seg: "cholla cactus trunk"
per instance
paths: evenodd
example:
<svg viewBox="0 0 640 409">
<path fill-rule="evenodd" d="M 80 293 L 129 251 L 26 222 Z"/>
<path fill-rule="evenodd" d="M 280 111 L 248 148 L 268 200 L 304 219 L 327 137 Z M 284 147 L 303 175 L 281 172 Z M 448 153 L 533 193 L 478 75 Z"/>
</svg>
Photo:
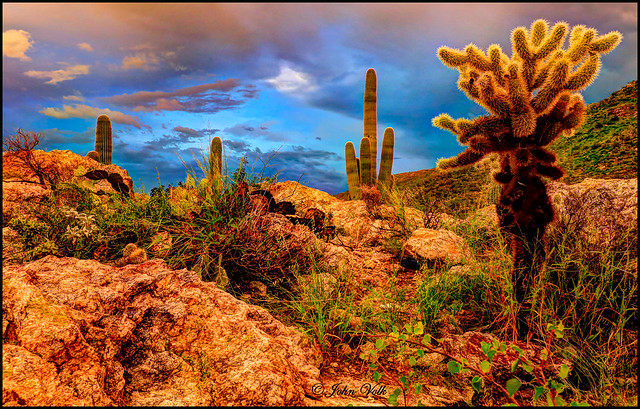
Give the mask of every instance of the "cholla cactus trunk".
<svg viewBox="0 0 640 409">
<path fill-rule="evenodd" d="M 437 53 L 443 64 L 460 71 L 458 86 L 471 99 L 487 109 L 490 114 L 472 120 L 452 118 L 444 113 L 434 119 L 432 124 L 455 134 L 462 145 L 468 145 L 467 149 L 454 158 L 439 160 L 438 167 L 444 169 L 471 165 L 491 153 L 499 153 L 501 170 L 493 176 L 503 186 L 497 207 L 501 230 L 511 244 L 513 260 L 512 279 L 516 299 L 521 305 L 518 328 L 520 335 L 528 334 L 530 287 L 536 274 L 543 268 L 546 254 L 544 235 L 547 225 L 554 219 L 554 211 L 547 193 L 543 177 L 558 181 L 565 173 L 555 164 L 556 156 L 545 148 L 563 133 L 571 134 L 584 122 L 586 106 L 578 91 L 587 87 L 597 75 L 600 67 L 600 55 L 613 50 L 623 37 L 617 31 L 598 37 L 596 30 L 577 25 L 571 32 L 568 50 L 561 49 L 569 29 L 566 23 L 557 23 L 551 30 L 545 20 L 536 20 L 529 31 L 523 27 L 516 28 L 512 33 L 513 57 L 506 56 L 498 45 L 491 45 L 485 53 L 471 43 L 462 51 L 442 46 Z"/>
<path fill-rule="evenodd" d="M 112 129 L 110 120 L 107 115 L 100 115 L 97 119 L 95 149 L 99 157 L 98 161 L 103 164 L 108 165 L 112 164 Z"/>
<path fill-rule="evenodd" d="M 371 68 L 366 73 L 364 100 L 364 137 L 369 139 L 370 143 L 371 167 L 371 176 L 374 181 L 377 177 L 376 171 L 377 167 L 377 80 L 375 70 Z"/>
<path fill-rule="evenodd" d="M 218 137 L 214 137 L 211 143 L 209 158 L 209 173 L 207 178 L 209 185 L 214 189 L 218 191 L 222 190 L 222 140 Z"/>
</svg>

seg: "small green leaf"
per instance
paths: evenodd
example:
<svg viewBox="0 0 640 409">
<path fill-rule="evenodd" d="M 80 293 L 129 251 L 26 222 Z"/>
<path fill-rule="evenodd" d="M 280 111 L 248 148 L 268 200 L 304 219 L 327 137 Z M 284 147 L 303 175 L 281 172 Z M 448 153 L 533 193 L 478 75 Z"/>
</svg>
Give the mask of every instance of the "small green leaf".
<svg viewBox="0 0 640 409">
<path fill-rule="evenodd" d="M 407 338 L 406 335 L 403 334 L 399 336 L 399 339 L 402 341 L 406 341 Z"/>
<path fill-rule="evenodd" d="M 419 357 L 422 358 L 424 355 L 424 351 L 422 349 L 418 349 L 416 352 Z"/>
<path fill-rule="evenodd" d="M 533 399 L 536 400 L 540 398 L 545 392 L 545 388 L 540 386 L 534 386 L 534 389 L 535 391 Z"/>
<path fill-rule="evenodd" d="M 481 371 L 485 373 L 489 373 L 491 368 L 491 363 L 488 361 L 486 360 L 481 362 L 480 367 Z"/>
<path fill-rule="evenodd" d="M 513 345 L 512 344 L 512 349 L 520 354 L 524 353 L 523 352 L 523 350 L 517 346 Z"/>
<path fill-rule="evenodd" d="M 388 400 L 391 405 L 395 406 L 399 405 L 397 401 L 399 396 L 401 392 L 401 390 L 402 389 L 398 388 L 390 395 L 389 396 Z"/>
<path fill-rule="evenodd" d="M 384 340 L 380 339 L 379 339 L 377 340 L 376 341 L 376 345 L 375 343 L 376 348 L 380 350 L 384 348 Z"/>
<path fill-rule="evenodd" d="M 419 383 L 414 385 L 414 389 L 416 394 L 420 394 L 422 390 L 423 386 L 423 385 Z"/>
<path fill-rule="evenodd" d="M 566 364 L 562 364 L 558 375 L 560 378 L 565 379 L 568 377 L 570 370 L 570 369 Z"/>
<path fill-rule="evenodd" d="M 548 359 L 548 351 L 546 348 L 542 350 L 540 354 L 541 359 L 545 361 Z"/>
<path fill-rule="evenodd" d="M 424 329 L 423 325 L 421 321 L 419 321 L 413 331 L 413 334 L 416 335 L 422 335 L 424 331 Z"/>
<path fill-rule="evenodd" d="M 411 366 L 415 366 L 417 363 L 416 359 L 414 357 L 410 357 L 409 360 L 410 367 Z"/>
<path fill-rule="evenodd" d="M 404 388 L 407 388 L 408 384 L 407 383 L 408 381 L 406 376 L 402 376 L 399 378 L 402 383 Z"/>
<path fill-rule="evenodd" d="M 407 323 L 404 327 L 407 333 L 411 334 L 413 331 L 413 329 L 411 325 Z"/>
<path fill-rule="evenodd" d="M 373 374 L 374 381 L 377 383 L 378 383 L 382 376 L 381 372 L 375 371 Z"/>
<path fill-rule="evenodd" d="M 516 378 L 512 378 L 506 382 L 506 388 L 509 395 L 511 397 L 518 391 L 522 384 L 520 380 Z"/>
<path fill-rule="evenodd" d="M 488 343 L 484 341 L 481 341 L 481 347 L 482 351 L 486 354 L 488 354 L 491 348 L 491 344 Z"/>
<path fill-rule="evenodd" d="M 479 393 L 481 392 L 482 380 L 483 379 L 478 376 L 474 376 L 471 381 L 471 384 L 474 390 Z"/>
<path fill-rule="evenodd" d="M 490 362 L 492 362 L 492 360 L 497 351 L 495 350 L 490 350 L 487 354 L 487 356 Z"/>
<path fill-rule="evenodd" d="M 533 369 L 533 367 L 526 361 L 522 361 L 522 366 L 524 370 L 528 373 L 532 373 Z"/>
<path fill-rule="evenodd" d="M 430 345 L 431 343 L 431 335 L 429 334 L 425 334 L 422 340 L 423 345 Z"/>
<path fill-rule="evenodd" d="M 556 396 L 555 401 L 556 399 L 556 405 L 559 406 L 566 406 L 567 404 L 565 400 L 561 397 L 560 396 Z"/>
<path fill-rule="evenodd" d="M 517 358 L 512 364 L 511 366 L 511 370 L 512 374 L 516 370 L 518 365 L 520 362 L 520 358 Z"/>
<path fill-rule="evenodd" d="M 375 363 L 370 363 L 369 366 L 370 369 L 376 369 L 378 365 Z"/>
<path fill-rule="evenodd" d="M 449 361 L 447 364 L 447 368 L 450 373 L 453 374 L 460 372 L 461 368 L 461 364 L 455 361 Z"/>
</svg>

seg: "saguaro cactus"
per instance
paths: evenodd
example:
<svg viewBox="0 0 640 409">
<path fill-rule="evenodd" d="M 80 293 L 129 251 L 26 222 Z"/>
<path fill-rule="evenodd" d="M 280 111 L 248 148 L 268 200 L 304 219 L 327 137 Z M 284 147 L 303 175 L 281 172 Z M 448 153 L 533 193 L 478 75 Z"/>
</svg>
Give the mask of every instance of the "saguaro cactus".
<svg viewBox="0 0 640 409">
<path fill-rule="evenodd" d="M 367 70 L 365 82 L 364 103 L 364 137 L 369 139 L 371 148 L 370 147 L 371 159 L 371 174 L 373 181 L 377 177 L 376 173 L 377 163 L 377 79 L 375 70 L 371 68 Z"/>
<path fill-rule="evenodd" d="M 208 182 L 211 187 L 217 190 L 221 190 L 222 186 L 222 140 L 218 137 L 214 137 L 211 143 L 210 149 L 209 160 L 209 165 Z"/>
<path fill-rule="evenodd" d="M 535 274 L 544 267 L 546 248 L 544 237 L 546 227 L 555 217 L 543 177 L 558 180 L 565 172 L 555 164 L 556 156 L 545 147 L 557 138 L 561 133 L 570 134 L 584 122 L 586 107 L 582 97 L 578 92 L 587 87 L 597 76 L 600 66 L 600 55 L 613 50 L 623 37 L 618 31 L 599 36 L 595 29 L 577 26 L 572 29 L 567 50 L 561 49 L 569 29 L 565 22 L 556 23 L 550 31 L 547 21 L 537 19 L 528 31 L 525 27 L 518 27 L 512 33 L 513 57 L 509 57 L 503 53 L 499 45 L 491 45 L 485 53 L 471 43 L 462 51 L 441 46 L 437 55 L 445 65 L 460 71 L 458 86 L 472 100 L 487 109 L 489 114 L 472 120 L 458 119 L 442 114 L 433 119 L 433 125 L 449 131 L 457 136 L 459 142 L 469 147 L 454 158 L 439 160 L 437 166 L 442 169 L 461 167 L 471 165 L 490 153 L 498 153 L 502 170 L 493 176 L 502 188 L 497 208 L 501 231 L 510 240 L 513 259 L 512 278 L 516 299 L 521 304 L 520 333 L 527 331 L 529 289 Z"/>
<path fill-rule="evenodd" d="M 368 69 L 366 74 L 364 100 L 364 136 L 361 140 L 360 147 L 360 158 L 356 157 L 353 143 L 349 141 L 345 146 L 345 153 L 347 177 L 350 199 L 360 199 L 360 185 L 373 185 L 376 180 L 387 187 L 392 183 L 391 172 L 393 160 L 394 138 L 393 128 L 387 128 L 384 135 L 379 174 L 377 170 L 377 81 L 375 69 Z"/>
<path fill-rule="evenodd" d="M 101 115 L 97 118 L 95 150 L 98 154 L 99 162 L 103 164 L 108 165 L 112 163 L 112 129 L 110 120 L 107 115 Z"/>
</svg>

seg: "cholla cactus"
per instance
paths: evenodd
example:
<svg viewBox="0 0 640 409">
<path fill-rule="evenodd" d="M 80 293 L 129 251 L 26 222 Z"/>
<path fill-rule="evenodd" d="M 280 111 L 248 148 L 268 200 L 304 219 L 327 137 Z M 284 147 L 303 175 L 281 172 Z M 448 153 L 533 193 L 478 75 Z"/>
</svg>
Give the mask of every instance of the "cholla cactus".
<svg viewBox="0 0 640 409">
<path fill-rule="evenodd" d="M 503 186 L 497 207 L 501 230 L 510 238 L 514 263 L 512 273 L 516 298 L 519 303 L 524 303 L 534 274 L 543 266 L 545 256 L 544 231 L 555 215 L 542 177 L 558 180 L 565 173 L 555 164 L 556 156 L 545 147 L 563 133 L 570 136 L 585 120 L 586 105 L 578 92 L 590 85 L 597 75 L 600 67 L 600 56 L 614 49 L 623 37 L 618 31 L 599 36 L 595 29 L 577 26 L 572 29 L 567 49 L 561 49 L 570 27 L 564 22 L 557 23 L 551 30 L 545 20 L 536 20 L 529 29 L 518 27 L 512 33 L 513 57 L 509 57 L 503 53 L 499 45 L 490 45 L 486 54 L 472 43 L 462 51 L 441 46 L 437 54 L 445 65 L 460 70 L 458 86 L 469 98 L 487 109 L 489 114 L 472 120 L 452 118 L 445 113 L 433 119 L 433 124 L 456 135 L 460 143 L 469 147 L 454 158 L 438 160 L 438 168 L 445 169 L 471 165 L 490 153 L 498 153 L 501 169 L 493 178 Z"/>
</svg>

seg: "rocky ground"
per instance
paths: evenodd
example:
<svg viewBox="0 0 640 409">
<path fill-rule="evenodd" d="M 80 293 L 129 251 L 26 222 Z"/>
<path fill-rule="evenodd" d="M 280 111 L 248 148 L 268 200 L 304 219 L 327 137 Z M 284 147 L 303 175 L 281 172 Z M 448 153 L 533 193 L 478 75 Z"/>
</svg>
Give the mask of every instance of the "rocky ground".
<svg viewBox="0 0 640 409">
<path fill-rule="evenodd" d="M 15 233 L 5 223 L 22 212 L 24 202 L 36 204 L 49 193 L 46 188 L 30 182 L 23 169 L 20 180 L 3 179 L 3 405 L 198 406 L 214 405 L 259 406 L 306 405 L 310 406 L 383 405 L 396 385 L 375 384 L 368 373 L 368 363 L 358 357 L 368 343 L 337 345 L 335 351 L 322 352 L 296 329 L 283 323 L 263 308 L 249 303 L 256 295 L 236 298 L 209 282 L 202 282 L 193 271 L 170 269 L 161 257 L 117 266 L 94 260 L 49 256 L 27 263 L 10 263 L 21 249 Z M 300 240 L 310 241 L 321 250 L 322 261 L 339 275 L 350 274 L 352 286 L 360 289 L 361 300 L 393 286 L 407 299 L 413 296 L 422 279 L 420 265 L 439 263 L 453 266 L 449 274 L 462 274 L 469 249 L 463 238 L 443 226 L 482 220 L 488 225 L 497 223 L 493 207 L 483 208 L 466 220 L 454 220 L 445 214 L 439 215 L 440 227 L 429 222 L 433 217 L 407 207 L 401 216 L 395 207 L 356 201 L 344 201 L 294 182 L 280 182 L 267 187 L 275 203 L 291 203 L 294 214 L 270 214 L 267 203 L 256 214 L 279 228 L 294 232 Z M 563 204 L 568 196 L 579 196 L 584 203 L 610 202 L 619 209 L 614 220 L 596 204 L 590 207 L 603 222 L 599 237 L 585 230 L 585 240 L 607 240 L 606 225 L 615 228 L 615 223 L 637 223 L 637 180 L 589 180 L 570 186 L 551 182 L 549 189 L 561 219 L 572 214 Z M 108 193 L 134 194 L 128 175 L 114 165 L 108 169 L 94 161 L 66 151 L 52 151 L 50 160 L 60 164 L 65 178 L 81 183 L 85 179 L 101 181 L 86 185 Z M 475 394 L 464 374 L 449 380 L 437 375 L 416 398 L 428 406 L 471 404 Z M 480 342 L 495 339 L 490 335 L 466 330 L 445 321 L 443 347 L 452 353 L 463 348 L 466 357 L 481 356 Z M 329 233 L 312 230 L 300 221 L 321 213 L 331 228 Z M 430 360 L 434 373 L 447 372 L 440 354 Z M 390 252 L 388 242 L 400 236 L 398 248 Z M 390 308 L 386 300 L 372 300 L 382 308 Z M 338 278 L 327 276 L 328 292 Z M 530 352 L 532 357 L 541 351 L 532 346 Z M 416 311 L 406 310 L 399 313 L 411 316 Z"/>
</svg>

